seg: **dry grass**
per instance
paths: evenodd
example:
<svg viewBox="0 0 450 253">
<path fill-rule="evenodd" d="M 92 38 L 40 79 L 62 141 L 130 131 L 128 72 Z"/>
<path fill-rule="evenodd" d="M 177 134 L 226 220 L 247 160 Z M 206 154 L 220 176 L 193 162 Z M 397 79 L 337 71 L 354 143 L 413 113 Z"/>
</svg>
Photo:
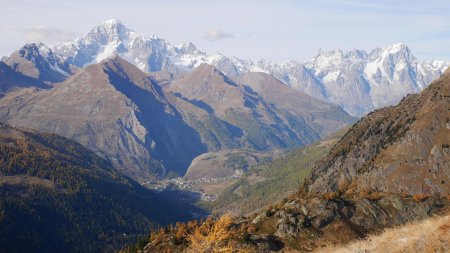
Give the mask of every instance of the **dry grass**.
<svg viewBox="0 0 450 253">
<path fill-rule="evenodd" d="M 349 253 L 401 253 L 418 252 L 422 253 L 433 252 L 450 252 L 450 216 L 444 216 L 442 217 L 435 217 L 402 226 L 397 228 L 387 229 L 379 235 L 375 235 L 371 236 L 365 240 L 352 243 L 346 246 L 338 248 L 334 247 L 325 248 L 318 252 Z"/>
<path fill-rule="evenodd" d="M 186 251 L 188 253 L 249 253 L 250 251 L 243 249 L 239 248 L 235 248 L 230 240 L 235 232 L 231 227 L 233 223 L 233 217 L 229 214 L 225 214 L 218 219 L 219 220 L 213 221 L 210 219 L 206 220 L 203 224 L 195 229 L 194 233 L 187 236 L 189 246 Z"/>
</svg>

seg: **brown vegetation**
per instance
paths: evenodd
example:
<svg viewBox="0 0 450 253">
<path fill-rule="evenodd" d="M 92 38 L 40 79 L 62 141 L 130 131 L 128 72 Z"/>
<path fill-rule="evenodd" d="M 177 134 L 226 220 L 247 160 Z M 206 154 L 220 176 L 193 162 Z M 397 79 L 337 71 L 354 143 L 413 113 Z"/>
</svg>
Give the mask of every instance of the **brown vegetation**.
<svg viewBox="0 0 450 253">
<path fill-rule="evenodd" d="M 205 220 L 199 222 L 195 221 L 191 221 L 187 223 L 176 223 L 175 226 L 170 226 L 166 228 L 162 228 L 157 231 L 152 232 L 149 239 L 149 244 L 144 248 L 144 252 L 180 252 L 199 253 L 208 252 L 212 253 L 225 252 L 233 252 L 237 253 L 250 252 L 249 250 L 242 247 L 238 248 L 236 241 L 238 235 L 242 233 L 243 230 L 250 230 L 253 228 L 244 226 L 243 227 L 233 226 L 233 219 L 230 214 L 226 214 L 216 219 L 209 217 Z"/>
<path fill-rule="evenodd" d="M 321 252 L 328 252 L 341 253 L 352 252 L 389 253 L 412 252 L 448 252 L 450 249 L 450 216 L 432 218 L 418 222 L 411 223 L 400 227 L 385 230 L 382 234 L 371 236 L 365 240 L 352 243 L 346 246 L 337 248 L 331 247 L 318 251 Z"/>
</svg>

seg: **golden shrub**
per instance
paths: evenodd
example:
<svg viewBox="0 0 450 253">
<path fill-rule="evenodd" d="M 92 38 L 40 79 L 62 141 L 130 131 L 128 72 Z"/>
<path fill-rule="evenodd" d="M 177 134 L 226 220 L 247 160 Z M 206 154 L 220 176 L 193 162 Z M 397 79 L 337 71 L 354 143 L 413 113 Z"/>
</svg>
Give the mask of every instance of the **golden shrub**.
<svg viewBox="0 0 450 253">
<path fill-rule="evenodd" d="M 230 227 L 233 221 L 231 215 L 225 214 L 216 221 L 209 220 L 200 226 L 196 228 L 194 232 L 187 237 L 189 245 L 187 252 L 195 253 L 212 252 L 233 252 L 233 248 L 228 245 L 227 241 L 231 236 Z"/>
</svg>

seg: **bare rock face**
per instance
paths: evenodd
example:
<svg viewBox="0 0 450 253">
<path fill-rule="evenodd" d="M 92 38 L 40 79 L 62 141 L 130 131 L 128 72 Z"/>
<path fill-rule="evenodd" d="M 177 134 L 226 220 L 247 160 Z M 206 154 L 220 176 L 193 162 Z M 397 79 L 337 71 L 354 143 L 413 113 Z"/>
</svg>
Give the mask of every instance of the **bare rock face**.
<svg viewBox="0 0 450 253">
<path fill-rule="evenodd" d="M 276 234 L 283 238 L 300 236 L 301 233 L 313 229 L 318 230 L 325 230 L 332 224 L 338 221 L 346 223 L 352 230 L 361 235 L 384 228 L 403 224 L 407 222 L 425 218 L 436 212 L 446 204 L 448 205 L 448 201 L 431 198 L 423 201 L 415 201 L 410 198 L 403 198 L 393 195 L 387 195 L 382 198 L 376 200 L 367 198 L 336 198 L 327 200 L 319 197 L 296 200 L 284 204 L 282 208 L 274 212 L 274 216 L 276 220 L 275 226 L 277 230 Z"/>
<path fill-rule="evenodd" d="M 132 65 L 118 58 L 107 60 L 96 65 L 92 65 L 50 90 L 31 93 L 22 93 L 17 96 L 5 97 L 1 102 L 0 110 L 2 119 L 12 124 L 28 127 L 42 131 L 56 133 L 75 140 L 109 160 L 116 166 L 135 178 L 147 177 L 154 175 L 164 175 L 170 171 L 181 174 L 195 156 L 203 152 L 203 147 L 197 134 L 183 122 L 178 112 L 174 110 L 167 104 L 163 95 L 153 83 L 148 79 L 146 75 Z"/>
<path fill-rule="evenodd" d="M 312 175 L 311 182 L 308 187 L 311 194 L 322 194 L 326 192 L 352 193 L 371 192 L 403 193 L 412 195 L 419 194 L 438 196 L 446 196 L 450 194 L 450 131 L 448 124 L 450 117 L 450 74 L 445 74 L 421 93 L 405 97 L 398 105 L 384 108 L 369 114 L 354 125 L 332 150 L 325 160 L 319 163 Z"/>
</svg>

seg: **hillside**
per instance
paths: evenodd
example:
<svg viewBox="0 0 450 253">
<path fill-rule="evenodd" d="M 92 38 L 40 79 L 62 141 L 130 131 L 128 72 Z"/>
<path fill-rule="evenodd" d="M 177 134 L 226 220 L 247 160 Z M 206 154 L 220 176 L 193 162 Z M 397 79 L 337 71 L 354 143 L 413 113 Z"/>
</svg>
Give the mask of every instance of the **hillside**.
<svg viewBox="0 0 450 253">
<path fill-rule="evenodd" d="M 367 115 L 354 125 L 331 151 L 329 155 L 319 163 L 312 176 L 308 189 L 311 194 L 322 194 L 328 192 L 339 192 L 344 194 L 348 191 L 352 193 L 371 192 L 375 191 L 393 193 L 422 194 L 434 196 L 446 196 L 450 194 L 450 84 L 450 74 L 448 70 L 441 78 L 435 81 L 421 93 L 407 96 L 396 106 L 383 108 Z"/>
<path fill-rule="evenodd" d="M 294 89 L 283 83 L 279 80 L 268 74 L 260 72 L 246 72 L 233 79 L 237 82 L 254 91 L 269 104 L 275 105 L 282 111 L 287 112 L 301 118 L 323 138 L 334 133 L 343 127 L 343 123 L 351 124 L 355 122 L 356 118 L 349 117 L 341 108 L 329 103 L 323 103 L 323 101 L 298 90 Z"/>
<path fill-rule="evenodd" d="M 336 143 L 337 139 L 330 139 L 309 145 L 303 148 L 299 148 L 268 163 L 261 165 L 252 167 L 232 185 L 225 188 L 215 201 L 206 204 L 211 208 L 214 213 L 219 213 L 230 212 L 238 216 L 254 212 L 268 205 L 278 202 L 287 197 L 295 192 L 297 188 L 309 175 L 316 162 L 323 158 L 334 144 Z"/>
<path fill-rule="evenodd" d="M 164 225 L 177 220 L 186 220 L 194 218 L 190 214 L 195 213 L 202 214 L 201 210 L 179 200 L 173 200 L 171 194 L 159 193 L 148 190 L 115 170 L 110 164 L 79 144 L 57 135 L 40 133 L 33 130 L 22 129 L 0 124 L 0 252 L 112 252 L 148 233 L 150 228 L 160 225 Z"/>
<path fill-rule="evenodd" d="M 233 177 L 245 172 L 250 168 L 258 164 L 267 162 L 284 153 L 283 151 L 279 150 L 267 152 L 259 152 L 247 149 L 226 149 L 216 152 L 211 152 L 203 154 L 195 158 L 191 163 L 183 178 L 188 179 L 200 179 Z"/>
<path fill-rule="evenodd" d="M 367 252 L 380 253 L 411 252 L 446 252 L 450 247 L 450 216 L 442 216 L 440 217 L 435 217 L 422 221 L 415 222 L 391 229 L 387 229 L 380 234 L 371 236 L 363 240 L 352 243 L 342 247 L 335 247 L 327 248 L 317 251 L 323 253 L 331 252 L 338 253 Z"/>
</svg>

